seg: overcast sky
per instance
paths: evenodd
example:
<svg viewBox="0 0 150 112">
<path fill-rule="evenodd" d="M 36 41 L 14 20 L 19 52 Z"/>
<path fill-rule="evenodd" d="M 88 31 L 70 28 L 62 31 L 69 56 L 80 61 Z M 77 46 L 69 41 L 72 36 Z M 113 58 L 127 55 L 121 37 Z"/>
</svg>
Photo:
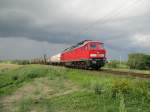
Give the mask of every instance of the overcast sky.
<svg viewBox="0 0 150 112">
<path fill-rule="evenodd" d="M 86 39 L 97 40 L 101 41 L 105 43 L 105 47 L 108 51 L 108 58 L 114 58 L 118 59 L 121 55 L 126 60 L 128 53 L 135 52 L 141 52 L 145 53 L 150 54 L 150 0 L 0 0 L 0 59 L 13 59 L 32 58 L 42 56 L 43 54 L 52 55 L 60 52 L 67 47 L 81 41 Z"/>
</svg>

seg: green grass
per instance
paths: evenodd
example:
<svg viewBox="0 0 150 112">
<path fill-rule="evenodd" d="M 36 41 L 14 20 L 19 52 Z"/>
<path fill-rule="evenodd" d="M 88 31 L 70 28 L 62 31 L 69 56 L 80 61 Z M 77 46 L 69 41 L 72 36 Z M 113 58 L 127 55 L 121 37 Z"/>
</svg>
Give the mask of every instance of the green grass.
<svg viewBox="0 0 150 112">
<path fill-rule="evenodd" d="M 33 79 L 34 78 L 46 76 L 47 70 L 49 69 L 44 68 L 40 69 L 42 68 L 39 66 L 22 66 L 24 67 L 20 67 L 14 70 L 9 70 L 9 69 L 6 71 L 1 71 L 0 74 L 0 96 L 3 95 L 11 93 L 19 87 L 24 83 L 25 83 Z"/>
<path fill-rule="evenodd" d="M 14 69 L 10 69 L 0 72 L 0 98 L 2 99 L 0 102 L 1 105 L 5 104 L 5 101 L 10 101 L 6 108 L 5 106 L 0 106 L 0 112 L 28 112 L 32 111 L 39 112 L 150 112 L 150 107 L 149 109 L 150 101 L 150 80 L 130 77 L 120 76 L 114 76 L 110 74 L 106 74 L 102 72 L 101 73 L 93 71 L 89 71 L 74 69 L 70 69 L 62 67 L 58 67 L 39 65 L 27 65 Z"/>
</svg>

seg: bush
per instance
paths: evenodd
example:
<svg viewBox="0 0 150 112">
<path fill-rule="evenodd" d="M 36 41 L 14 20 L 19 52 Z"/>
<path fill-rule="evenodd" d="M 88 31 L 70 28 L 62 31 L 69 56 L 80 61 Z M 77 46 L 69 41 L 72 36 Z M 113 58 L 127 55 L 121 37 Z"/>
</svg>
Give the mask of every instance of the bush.
<svg viewBox="0 0 150 112">
<path fill-rule="evenodd" d="M 128 80 L 114 80 L 112 83 L 112 96 L 114 97 L 121 92 L 121 93 L 125 95 L 128 94 L 129 94 L 130 90 L 131 90 Z"/>
<path fill-rule="evenodd" d="M 12 76 L 12 80 L 15 80 L 13 81 L 18 80 L 18 76 L 17 75 L 13 75 L 15 76 Z"/>
<path fill-rule="evenodd" d="M 120 63 L 116 60 L 112 60 L 112 61 L 107 63 L 107 67 L 110 68 L 117 68 L 119 64 Z"/>
<path fill-rule="evenodd" d="M 30 64 L 30 61 L 28 60 L 13 60 L 12 63 L 14 64 L 25 65 Z"/>
<path fill-rule="evenodd" d="M 95 94 L 98 94 L 99 95 L 103 93 L 104 89 L 103 85 L 97 84 L 95 84 L 94 88 Z"/>
<path fill-rule="evenodd" d="M 132 53 L 128 55 L 128 63 L 127 63 L 131 70 L 132 69 L 142 69 L 140 70 L 145 69 L 150 69 L 150 55 L 146 55 L 141 53 Z"/>
</svg>

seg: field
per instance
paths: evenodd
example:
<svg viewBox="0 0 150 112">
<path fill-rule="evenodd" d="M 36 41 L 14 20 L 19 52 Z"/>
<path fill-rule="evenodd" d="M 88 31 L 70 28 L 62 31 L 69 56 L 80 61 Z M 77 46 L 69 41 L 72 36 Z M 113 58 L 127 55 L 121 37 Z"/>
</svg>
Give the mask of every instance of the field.
<svg viewBox="0 0 150 112">
<path fill-rule="evenodd" d="M 24 65 L 20 66 L 20 65 L 1 64 L 0 67 L 0 112 L 150 112 L 150 80 L 124 76 L 117 76 L 110 74 L 106 74 L 102 72 L 90 71 L 66 68 L 62 67 L 58 67 L 43 65 Z"/>
</svg>

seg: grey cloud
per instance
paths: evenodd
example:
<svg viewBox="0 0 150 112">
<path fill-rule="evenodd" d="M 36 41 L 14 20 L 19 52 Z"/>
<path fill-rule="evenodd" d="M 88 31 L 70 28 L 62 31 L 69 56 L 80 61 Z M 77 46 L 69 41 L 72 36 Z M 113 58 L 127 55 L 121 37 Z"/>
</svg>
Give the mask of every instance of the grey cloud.
<svg viewBox="0 0 150 112">
<path fill-rule="evenodd" d="M 129 52 L 138 51 L 139 49 L 137 45 L 133 44 L 132 39 L 136 34 L 150 35 L 150 8 L 146 8 L 144 13 L 139 15 L 129 16 L 122 17 L 122 15 L 118 15 L 114 18 L 104 18 L 99 21 L 95 24 L 95 20 L 99 19 L 101 16 L 103 17 L 107 11 L 106 9 L 111 10 L 117 5 L 113 5 L 108 4 L 109 2 L 114 3 L 110 0 L 107 0 L 108 3 L 102 0 L 97 0 L 92 2 L 89 0 L 85 0 L 79 1 L 81 0 L 74 1 L 66 0 L 42 0 L 44 1 L 38 0 L 0 0 L 0 38 L 6 38 L 10 39 L 11 38 L 16 40 L 22 38 L 26 38 L 33 42 L 34 41 L 43 42 L 47 42 L 50 44 L 54 43 L 55 44 L 66 44 L 70 45 L 78 42 L 85 39 L 101 40 L 105 43 L 107 48 L 110 49 L 110 52 L 114 51 L 117 52 L 121 52 L 124 56 L 124 54 Z M 141 48 L 141 51 L 148 53 L 150 48 Z M 124 1 L 115 0 L 114 4 L 120 4 Z M 147 1 L 148 6 L 150 6 L 150 2 Z M 86 33 L 84 34 L 80 34 L 81 32 Z M 134 12 L 137 13 L 139 12 Z"/>
<path fill-rule="evenodd" d="M 47 42 L 43 42 L 32 40 L 31 40 L 24 38 L 0 38 L 0 60 L 3 59 L 29 59 L 42 57 L 45 53 L 46 54 L 49 56 L 56 54 L 60 52 L 65 49 L 65 48 L 69 46 L 65 44 L 51 44 Z"/>
</svg>

